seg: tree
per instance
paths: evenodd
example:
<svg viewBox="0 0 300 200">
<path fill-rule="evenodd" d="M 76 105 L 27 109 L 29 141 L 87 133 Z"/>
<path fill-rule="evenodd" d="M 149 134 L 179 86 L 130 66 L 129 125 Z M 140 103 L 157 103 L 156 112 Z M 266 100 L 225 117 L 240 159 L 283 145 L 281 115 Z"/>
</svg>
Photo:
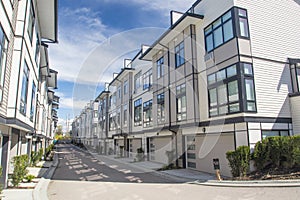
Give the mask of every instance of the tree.
<svg viewBox="0 0 300 200">
<path fill-rule="evenodd" d="M 63 138 L 63 134 L 62 125 L 58 125 L 56 130 L 55 133 L 55 140 L 61 140 Z"/>
</svg>

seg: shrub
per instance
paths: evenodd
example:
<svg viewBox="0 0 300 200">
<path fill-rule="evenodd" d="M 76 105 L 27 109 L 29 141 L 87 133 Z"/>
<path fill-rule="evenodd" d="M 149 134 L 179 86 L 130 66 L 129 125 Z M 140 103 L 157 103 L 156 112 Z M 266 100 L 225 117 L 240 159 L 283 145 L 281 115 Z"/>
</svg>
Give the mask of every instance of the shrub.
<svg viewBox="0 0 300 200">
<path fill-rule="evenodd" d="M 48 157 L 53 149 L 54 149 L 54 144 L 51 144 L 46 148 L 45 153 L 46 157 Z"/>
<path fill-rule="evenodd" d="M 43 148 L 40 148 L 38 152 L 32 151 L 31 153 L 30 166 L 36 166 L 38 162 L 42 160 L 43 154 Z"/>
<path fill-rule="evenodd" d="M 231 170 L 233 177 L 244 177 L 246 176 L 248 171 L 249 171 L 250 161 L 250 147 L 246 146 L 240 146 L 234 151 L 228 151 L 226 154 L 227 159 L 228 159 Z"/>
<path fill-rule="evenodd" d="M 18 186 L 21 181 L 22 183 L 22 181 L 28 172 L 27 168 L 28 166 L 28 155 L 23 155 L 19 156 L 15 156 L 13 159 L 13 164 L 14 168 L 12 176 L 12 183 L 14 187 Z"/>
<path fill-rule="evenodd" d="M 32 182 L 33 179 L 37 177 L 33 176 L 35 175 L 29 174 L 28 175 L 24 177 L 27 182 Z"/>
</svg>

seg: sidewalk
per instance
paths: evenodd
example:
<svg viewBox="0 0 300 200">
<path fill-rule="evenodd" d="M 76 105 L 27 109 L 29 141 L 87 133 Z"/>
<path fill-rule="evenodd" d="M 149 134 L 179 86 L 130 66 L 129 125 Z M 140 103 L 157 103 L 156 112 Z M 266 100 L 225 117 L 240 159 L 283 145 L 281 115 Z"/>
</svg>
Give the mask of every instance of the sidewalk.
<svg viewBox="0 0 300 200">
<path fill-rule="evenodd" d="M 51 162 L 46 162 L 41 164 L 43 164 L 43 168 L 31 168 L 29 169 L 30 173 L 38 177 L 36 180 L 38 182 L 34 184 L 30 184 L 29 183 L 30 187 L 34 187 L 34 189 L 4 189 L 2 194 L 3 198 L 3 200 L 44 200 L 48 199 L 47 195 L 47 191 L 48 185 L 53 174 L 58 164 L 58 157 L 56 153 L 54 156 L 54 160 Z M 27 183 L 23 185 L 26 186 Z"/>
</svg>

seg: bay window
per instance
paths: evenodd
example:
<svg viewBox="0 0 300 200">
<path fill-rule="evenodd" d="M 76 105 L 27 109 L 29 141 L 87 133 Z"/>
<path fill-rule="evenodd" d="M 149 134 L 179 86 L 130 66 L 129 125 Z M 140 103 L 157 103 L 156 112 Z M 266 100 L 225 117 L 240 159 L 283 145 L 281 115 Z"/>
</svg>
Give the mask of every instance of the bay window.
<svg viewBox="0 0 300 200">
<path fill-rule="evenodd" d="M 141 98 L 137 100 L 134 103 L 134 125 L 137 126 L 141 126 L 142 124 L 142 100 Z"/>
<path fill-rule="evenodd" d="M 144 127 L 148 127 L 152 126 L 153 117 L 152 116 L 152 100 L 150 100 L 146 102 L 143 105 L 143 123 Z"/>
<path fill-rule="evenodd" d="M 159 123 L 163 123 L 165 120 L 165 100 L 164 93 L 160 93 L 162 94 L 157 95 L 157 122 Z"/>
</svg>

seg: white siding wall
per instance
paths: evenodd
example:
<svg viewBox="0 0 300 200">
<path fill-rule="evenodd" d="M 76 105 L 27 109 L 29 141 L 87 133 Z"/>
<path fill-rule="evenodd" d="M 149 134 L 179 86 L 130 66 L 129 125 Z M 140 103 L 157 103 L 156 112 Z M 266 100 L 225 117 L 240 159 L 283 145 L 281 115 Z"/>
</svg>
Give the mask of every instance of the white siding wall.
<svg viewBox="0 0 300 200">
<path fill-rule="evenodd" d="M 300 19 L 300 5 L 294 0 L 277 1 L 273 0 L 255 1 L 235 0 L 235 5 L 239 7 L 246 8 L 248 11 L 249 25 L 253 56 L 276 60 L 286 62 L 288 57 L 296 58 L 300 58 Z"/>
</svg>

